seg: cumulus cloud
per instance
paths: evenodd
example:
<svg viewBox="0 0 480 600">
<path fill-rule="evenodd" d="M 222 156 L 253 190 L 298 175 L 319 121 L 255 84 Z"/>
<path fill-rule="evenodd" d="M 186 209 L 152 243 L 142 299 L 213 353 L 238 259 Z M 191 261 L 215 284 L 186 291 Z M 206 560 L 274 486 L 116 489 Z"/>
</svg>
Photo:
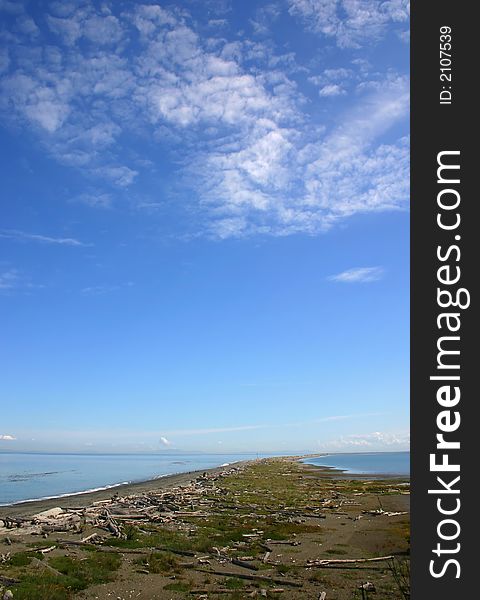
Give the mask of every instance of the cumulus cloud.
<svg viewBox="0 0 480 600">
<path fill-rule="evenodd" d="M 171 441 L 170 441 L 165 437 L 161 436 L 159 441 L 162 446 L 167 447 L 171 445 Z"/>
<path fill-rule="evenodd" d="M 314 32 L 333 39 L 340 48 L 359 48 L 366 44 L 371 44 L 377 42 L 383 38 L 390 23 L 403 24 L 409 20 L 410 6 L 409 0 L 311 0 L 288 0 L 289 11 L 292 16 L 299 18 L 306 28 Z"/>
<path fill-rule="evenodd" d="M 409 98 L 408 79 L 394 74 L 378 75 L 370 85 L 357 85 L 362 62 L 311 75 L 310 82 L 319 87 L 319 102 L 327 103 L 356 86 L 357 108 L 345 111 L 334 123 L 313 122 L 305 109 L 306 103 L 292 74 L 299 70 L 294 53 L 277 54 L 268 42 L 215 37 L 219 22 L 205 35 L 185 9 L 138 3 L 117 14 L 112 3 L 96 8 L 92 3 L 70 4 L 51 2 L 46 19 L 47 33 L 18 32 L 18 39 L 4 48 L 0 61 L 0 114 L 4 120 L 30 129 L 56 161 L 84 173 L 88 190 L 76 199 L 92 207 L 113 207 L 115 199 L 141 181 L 149 163 L 164 155 L 174 162 L 178 182 L 190 189 L 185 214 L 195 215 L 195 225 L 204 234 L 223 239 L 257 234 L 284 235 L 299 233 L 315 234 L 356 213 L 404 209 L 408 202 L 408 138 L 384 139 L 385 134 L 408 116 Z M 380 38 L 390 22 L 404 25 L 408 17 L 407 3 L 400 0 L 386 2 L 345 0 L 289 0 L 289 12 L 294 18 L 307 19 L 312 29 L 335 39 L 341 47 L 356 47 L 366 40 Z M 279 4 L 271 3 L 256 11 L 254 27 L 259 35 L 278 16 Z M 145 153 L 143 163 L 132 158 L 131 145 L 123 140 L 141 140 Z"/>
<path fill-rule="evenodd" d="M 0 434 L 0 440 L 9 441 L 17 440 L 16 439 L 16 437 L 12 435 L 8 434 Z"/>
<path fill-rule="evenodd" d="M 368 283 L 380 280 L 384 273 L 384 269 L 381 267 L 361 267 L 357 268 L 352 268 L 327 278 L 331 281 L 343 283 Z"/>
<path fill-rule="evenodd" d="M 320 447 L 330 451 L 339 450 L 367 451 L 370 450 L 408 450 L 410 443 L 410 434 L 407 432 L 374 432 L 365 434 L 355 434 L 344 436 L 334 440 L 326 441 L 318 441 Z"/>
<path fill-rule="evenodd" d="M 328 84 L 324 86 L 319 90 L 319 95 L 322 97 L 333 97 L 345 94 L 346 92 L 340 85 L 336 84 Z"/>
</svg>

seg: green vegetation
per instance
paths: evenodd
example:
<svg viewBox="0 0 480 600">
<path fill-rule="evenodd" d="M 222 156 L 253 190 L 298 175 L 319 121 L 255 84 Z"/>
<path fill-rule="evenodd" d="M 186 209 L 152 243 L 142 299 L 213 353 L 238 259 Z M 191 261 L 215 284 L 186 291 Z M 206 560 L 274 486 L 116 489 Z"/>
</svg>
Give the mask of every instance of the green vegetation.
<svg viewBox="0 0 480 600">
<path fill-rule="evenodd" d="M 9 560 L 7 565 L 14 567 L 23 567 L 29 565 L 34 557 L 40 560 L 44 559 L 43 554 L 32 551 L 21 551 L 23 552 L 18 552 L 12 555 Z"/>
<path fill-rule="evenodd" d="M 236 578 L 230 578 L 225 581 L 224 587 L 231 590 L 238 590 L 243 588 L 245 584 L 243 580 Z"/>
<path fill-rule="evenodd" d="M 22 579 L 21 583 L 13 588 L 15 600 L 69 600 L 72 596 L 72 591 L 75 586 L 75 581 L 68 578 L 59 578 L 53 575 L 44 573 L 33 575 L 27 575 Z"/>
<path fill-rule="evenodd" d="M 52 557 L 49 561 L 49 565 L 63 574 L 75 581 L 73 585 L 73 589 L 83 589 L 93 584 L 102 583 L 112 580 L 112 575 L 121 565 L 121 559 L 120 555 L 112 553 L 96 553 L 96 554 L 80 560 L 64 556 Z"/>
<path fill-rule="evenodd" d="M 169 553 L 153 552 L 146 557 L 142 557 L 137 560 L 137 564 L 142 566 L 149 570 L 150 573 L 160 573 L 165 575 L 169 575 L 182 572 L 178 559 L 173 554 Z"/>
<path fill-rule="evenodd" d="M 165 585 L 163 589 L 169 591 L 173 591 L 187 593 L 192 589 L 192 586 L 188 583 L 181 581 L 177 582 L 176 582 Z"/>
<path fill-rule="evenodd" d="M 41 569 L 37 572 L 22 573 L 21 582 L 14 587 L 14 600 L 67 600 L 73 597 L 74 592 L 85 589 L 90 585 L 111 581 L 116 570 L 120 567 L 121 559 L 118 554 L 104 553 L 96 553 L 95 555 L 82 560 L 61 556 L 53 557 L 44 562 L 62 574 L 57 575 L 50 571 Z M 27 567 L 30 563 L 33 556 L 38 557 L 37 553 L 20 552 L 12 556 L 9 564 L 13 567 Z"/>
</svg>

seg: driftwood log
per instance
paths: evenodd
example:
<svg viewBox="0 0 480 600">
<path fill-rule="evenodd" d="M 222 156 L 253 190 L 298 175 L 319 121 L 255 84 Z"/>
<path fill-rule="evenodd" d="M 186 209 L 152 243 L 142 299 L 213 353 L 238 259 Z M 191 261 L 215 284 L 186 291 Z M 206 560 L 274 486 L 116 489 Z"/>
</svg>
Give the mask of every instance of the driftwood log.
<svg viewBox="0 0 480 600">
<path fill-rule="evenodd" d="M 346 559 L 320 559 L 307 561 L 305 565 L 307 567 L 315 566 L 316 567 L 325 567 L 336 564 L 347 564 L 364 563 L 377 562 L 391 560 L 395 557 L 391 555 L 387 556 L 370 558 Z"/>
<path fill-rule="evenodd" d="M 265 576 L 249 574 L 234 572 L 230 572 L 220 571 L 208 569 L 202 569 L 197 567 L 196 570 L 205 574 L 217 575 L 227 577 L 239 578 L 244 579 L 256 581 L 271 582 L 285 585 L 293 587 L 303 587 L 302 583 L 296 581 Z"/>
</svg>

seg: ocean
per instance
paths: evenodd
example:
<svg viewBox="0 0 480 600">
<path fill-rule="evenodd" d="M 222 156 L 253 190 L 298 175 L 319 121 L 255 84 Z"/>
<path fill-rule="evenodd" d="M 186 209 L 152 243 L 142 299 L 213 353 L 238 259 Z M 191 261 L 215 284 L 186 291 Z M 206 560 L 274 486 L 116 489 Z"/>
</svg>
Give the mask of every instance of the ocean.
<svg viewBox="0 0 480 600">
<path fill-rule="evenodd" d="M 220 454 L 180 453 L 167 452 L 160 454 L 52 454 L 30 453 L 0 453 L 0 505 L 6 505 L 23 501 L 63 496 L 110 488 L 123 483 L 130 483 L 154 479 L 167 475 L 211 468 L 268 455 L 246 454 Z"/>
<path fill-rule="evenodd" d="M 303 462 L 319 466 L 325 466 L 340 469 L 350 474 L 358 474 L 377 475 L 386 474 L 400 476 L 409 476 L 410 472 L 410 452 L 371 452 L 369 453 L 355 453 L 329 454 L 321 457 L 304 459 Z"/>
<path fill-rule="evenodd" d="M 0 506 L 25 501 L 65 496 L 114 487 L 123 484 L 149 480 L 173 474 L 205 469 L 261 457 L 271 456 L 277 454 L 215 454 L 166 452 L 161 454 L 80 454 L 0 453 Z M 303 459 L 305 463 L 336 468 L 352 474 L 376 474 L 409 475 L 410 469 L 410 452 L 331 454 L 315 458 Z"/>
</svg>

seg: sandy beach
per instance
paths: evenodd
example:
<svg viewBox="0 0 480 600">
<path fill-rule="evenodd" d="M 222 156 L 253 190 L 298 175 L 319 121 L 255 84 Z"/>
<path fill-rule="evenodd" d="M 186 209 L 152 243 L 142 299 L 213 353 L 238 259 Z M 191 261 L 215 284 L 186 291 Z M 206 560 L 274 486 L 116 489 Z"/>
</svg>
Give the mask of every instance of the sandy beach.
<svg viewBox="0 0 480 600">
<path fill-rule="evenodd" d="M 86 494 L 0 507 L 0 584 L 12 591 L 14 599 L 42 600 L 95 599 L 168 599 L 185 598 L 237 600 L 252 597 L 309 599 L 344 600 L 369 598 L 375 589 L 376 598 L 400 600 L 407 597 L 406 583 L 409 552 L 409 480 L 347 476 L 337 471 L 304 464 L 296 458 L 263 459 L 197 472 L 174 475 L 151 481 Z"/>
<path fill-rule="evenodd" d="M 81 507 L 100 500 L 108 499 L 115 493 L 123 495 L 138 494 L 166 489 L 187 484 L 205 472 L 215 474 L 225 470 L 225 467 L 216 467 L 212 469 L 193 471 L 165 476 L 158 478 L 135 483 L 122 484 L 106 489 L 90 492 L 84 492 L 52 498 L 20 502 L 6 506 L 0 506 L 0 517 L 16 515 L 19 516 L 28 516 L 58 506 L 69 508 Z"/>
</svg>

